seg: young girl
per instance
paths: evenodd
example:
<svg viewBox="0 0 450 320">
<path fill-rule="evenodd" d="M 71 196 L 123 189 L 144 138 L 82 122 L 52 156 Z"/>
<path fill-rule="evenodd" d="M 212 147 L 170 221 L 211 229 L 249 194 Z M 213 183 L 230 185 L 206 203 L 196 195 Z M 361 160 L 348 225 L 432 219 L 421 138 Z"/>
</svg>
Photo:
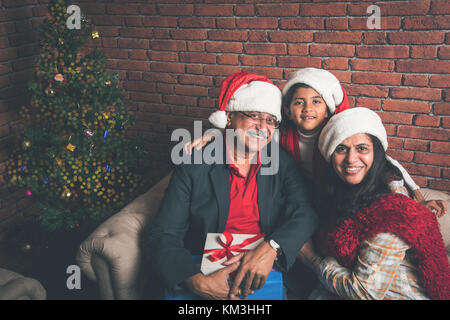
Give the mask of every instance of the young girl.
<svg viewBox="0 0 450 320">
<path fill-rule="evenodd" d="M 322 177 L 326 163 L 318 151 L 317 142 L 321 130 L 333 115 L 350 108 L 346 94 L 337 78 L 327 70 L 314 68 L 303 68 L 291 74 L 282 91 L 283 95 L 282 110 L 283 116 L 280 145 L 289 151 L 312 184 L 317 186 Z M 399 168 L 408 188 L 411 189 L 417 201 L 436 213 L 438 217 L 446 213 L 446 206 L 444 201 L 440 200 L 425 201 L 420 189 L 402 166 L 395 160 L 389 157 L 389 161 Z M 185 145 L 185 150 L 188 154 L 195 146 L 198 151 L 215 137 L 205 136 Z M 395 188 L 404 189 L 403 182 L 401 181 L 395 184 Z"/>
</svg>

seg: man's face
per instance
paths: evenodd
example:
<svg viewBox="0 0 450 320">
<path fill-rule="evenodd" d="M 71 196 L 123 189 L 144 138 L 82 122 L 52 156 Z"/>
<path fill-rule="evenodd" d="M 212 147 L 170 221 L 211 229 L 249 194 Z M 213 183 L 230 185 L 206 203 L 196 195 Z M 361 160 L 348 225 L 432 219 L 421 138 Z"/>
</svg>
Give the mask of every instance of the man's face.
<svg viewBox="0 0 450 320">
<path fill-rule="evenodd" d="M 270 142 L 276 126 L 276 117 L 268 113 L 256 112 L 228 112 L 227 115 L 228 120 L 227 127 L 235 130 L 238 145 L 244 146 L 246 153 L 250 153 L 252 154 L 258 152 Z"/>
</svg>

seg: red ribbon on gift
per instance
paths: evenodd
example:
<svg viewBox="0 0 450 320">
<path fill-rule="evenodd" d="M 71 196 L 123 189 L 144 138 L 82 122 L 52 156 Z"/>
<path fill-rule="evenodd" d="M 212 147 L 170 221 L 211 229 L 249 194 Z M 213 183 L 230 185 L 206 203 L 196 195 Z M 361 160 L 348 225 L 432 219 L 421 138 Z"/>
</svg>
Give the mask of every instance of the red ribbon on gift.
<svg viewBox="0 0 450 320">
<path fill-rule="evenodd" d="M 241 252 L 250 250 L 248 249 L 243 249 L 248 245 L 264 237 L 264 234 L 258 234 L 252 237 L 245 240 L 239 244 L 231 245 L 233 241 L 233 235 L 225 231 L 223 234 L 225 238 L 225 242 L 224 243 L 219 235 L 217 242 L 224 248 L 204 250 L 203 254 L 213 253 L 207 257 L 210 261 L 215 262 L 224 258 L 226 256 L 228 260 L 234 256 L 231 252 Z"/>
</svg>

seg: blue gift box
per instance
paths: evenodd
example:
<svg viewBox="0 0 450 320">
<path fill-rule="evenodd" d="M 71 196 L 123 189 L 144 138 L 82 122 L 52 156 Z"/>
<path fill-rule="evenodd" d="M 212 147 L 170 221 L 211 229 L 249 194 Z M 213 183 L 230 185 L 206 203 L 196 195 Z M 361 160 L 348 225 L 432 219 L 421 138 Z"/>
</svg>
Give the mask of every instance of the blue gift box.
<svg viewBox="0 0 450 320">
<path fill-rule="evenodd" d="M 248 295 L 247 300 L 281 300 L 285 299 L 282 272 L 272 269 L 268 276 L 264 285 L 260 290 L 255 290 L 254 294 Z M 165 290 L 165 300 L 203 300 L 205 299 L 181 287 L 178 286 L 172 290 Z M 196 263 L 201 261 L 201 256 L 194 256 L 193 259 Z"/>
</svg>

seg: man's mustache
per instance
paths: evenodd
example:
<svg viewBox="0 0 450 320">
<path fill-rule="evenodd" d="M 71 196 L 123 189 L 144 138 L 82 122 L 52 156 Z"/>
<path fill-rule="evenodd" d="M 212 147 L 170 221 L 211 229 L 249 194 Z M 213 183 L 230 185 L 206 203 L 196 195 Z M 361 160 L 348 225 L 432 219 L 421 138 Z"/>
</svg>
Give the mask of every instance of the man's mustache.
<svg viewBox="0 0 450 320">
<path fill-rule="evenodd" d="M 247 135 L 258 137 L 265 139 L 267 139 L 269 138 L 269 134 L 266 132 L 262 130 L 258 130 L 250 129 L 248 130 L 247 131 Z"/>
</svg>

